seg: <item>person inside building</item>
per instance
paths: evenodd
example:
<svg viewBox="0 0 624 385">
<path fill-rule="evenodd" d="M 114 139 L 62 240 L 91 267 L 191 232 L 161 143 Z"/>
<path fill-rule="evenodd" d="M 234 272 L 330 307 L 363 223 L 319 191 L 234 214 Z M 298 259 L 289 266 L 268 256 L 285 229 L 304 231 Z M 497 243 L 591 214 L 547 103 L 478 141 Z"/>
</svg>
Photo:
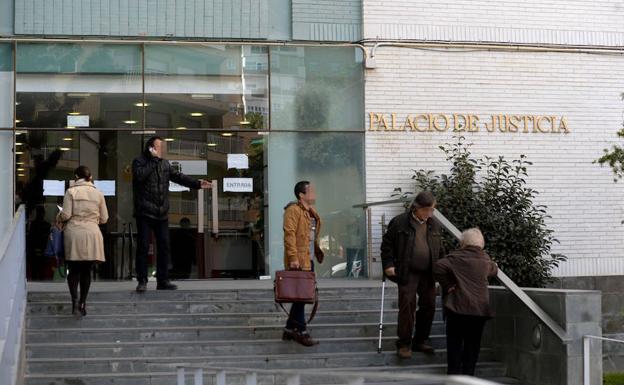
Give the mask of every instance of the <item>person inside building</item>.
<svg viewBox="0 0 624 385">
<path fill-rule="evenodd" d="M 314 271 L 314 257 L 321 264 L 325 256 L 318 243 L 321 224 L 321 220 L 314 207 L 316 196 L 315 187 L 308 181 L 299 181 L 294 188 L 294 194 L 298 201 L 290 202 L 285 208 L 283 221 L 284 239 L 284 266 L 286 270 L 293 270 Z M 307 330 L 305 315 L 305 304 L 300 302 L 294 302 L 291 308 L 282 339 L 286 341 L 293 340 L 304 346 L 312 346 L 319 343 L 310 336 Z"/>
<path fill-rule="evenodd" d="M 497 266 L 484 250 L 484 238 L 480 230 L 476 228 L 463 231 L 460 242 L 460 248 L 450 253 L 447 257 L 436 262 L 434 266 L 434 273 L 442 288 L 447 340 L 447 374 L 457 374 L 474 375 L 479 354 L 483 329 L 486 321 L 493 316 L 489 303 L 488 278 L 497 275 Z"/>
<path fill-rule="evenodd" d="M 136 292 L 145 292 L 147 288 L 148 277 L 147 270 L 147 258 L 150 235 L 152 231 L 156 239 L 157 253 L 156 265 L 157 290 L 174 290 L 178 287 L 171 283 L 168 276 L 168 268 L 170 257 L 170 243 L 168 213 L 169 209 L 169 201 L 168 196 L 170 180 L 186 187 L 196 189 L 207 189 L 212 187 L 211 182 L 201 179 L 194 179 L 183 174 L 171 166 L 168 160 L 163 158 L 164 142 L 161 137 L 153 136 L 146 143 L 143 153 L 132 161 L 134 215 L 137 225 L 137 239 L 136 268 L 138 284 L 136 288 Z"/>
<path fill-rule="evenodd" d="M 65 223 L 64 234 L 65 259 L 68 269 L 67 280 L 72 302 L 72 314 L 78 318 L 86 315 L 86 301 L 91 282 L 91 273 L 94 263 L 100 263 L 105 261 L 104 244 L 103 238 L 99 225 L 108 222 L 108 212 L 103 194 L 94 186 L 89 168 L 85 166 L 79 166 L 75 171 L 75 183 L 67 189 L 63 201 L 63 206 L 56 219 Z M 80 286 L 80 297 L 78 297 L 78 286 Z"/>
<path fill-rule="evenodd" d="M 408 211 L 393 218 L 390 222 L 382 240 L 381 251 L 382 263 L 385 275 L 391 280 L 397 283 L 399 299 L 397 354 L 402 359 L 410 359 L 413 352 L 422 352 L 426 354 L 434 354 L 434 348 L 428 342 L 435 311 L 435 303 L 436 291 L 432 268 L 435 261 L 444 256 L 439 223 L 432 217 L 435 209 L 436 200 L 432 192 L 424 191 L 419 193 L 413 201 Z"/>
</svg>

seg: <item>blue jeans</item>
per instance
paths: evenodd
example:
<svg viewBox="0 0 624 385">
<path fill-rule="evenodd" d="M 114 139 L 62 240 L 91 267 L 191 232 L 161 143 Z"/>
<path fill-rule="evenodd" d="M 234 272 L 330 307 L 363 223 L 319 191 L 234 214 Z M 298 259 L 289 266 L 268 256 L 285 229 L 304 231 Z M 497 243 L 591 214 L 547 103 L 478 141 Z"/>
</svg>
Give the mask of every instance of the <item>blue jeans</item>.
<svg viewBox="0 0 624 385">
<path fill-rule="evenodd" d="M 290 316 L 286 324 L 286 328 L 292 330 L 296 329 L 300 332 L 306 331 L 305 307 L 305 303 L 299 302 L 294 302 L 291 307 L 290 312 Z M 315 262 L 311 261 L 311 271 L 314 271 L 314 263 Z"/>
</svg>

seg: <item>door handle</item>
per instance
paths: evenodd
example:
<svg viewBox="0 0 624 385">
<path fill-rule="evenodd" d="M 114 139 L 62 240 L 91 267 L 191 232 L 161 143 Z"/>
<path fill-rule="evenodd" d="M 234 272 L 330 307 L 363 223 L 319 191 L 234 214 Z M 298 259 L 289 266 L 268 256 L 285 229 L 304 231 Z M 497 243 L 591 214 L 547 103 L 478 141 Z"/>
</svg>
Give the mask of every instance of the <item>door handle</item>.
<svg viewBox="0 0 624 385">
<path fill-rule="evenodd" d="M 219 232 L 219 212 L 218 189 L 218 180 L 211 180 L 212 186 L 211 190 L 212 196 L 212 235 L 217 236 Z"/>
</svg>

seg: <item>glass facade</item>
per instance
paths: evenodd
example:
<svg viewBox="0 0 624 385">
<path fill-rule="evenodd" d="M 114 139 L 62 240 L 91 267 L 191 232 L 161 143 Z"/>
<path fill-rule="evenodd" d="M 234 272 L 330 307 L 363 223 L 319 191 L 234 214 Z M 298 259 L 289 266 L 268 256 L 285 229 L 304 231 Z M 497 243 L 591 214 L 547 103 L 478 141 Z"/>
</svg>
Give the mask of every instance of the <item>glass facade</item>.
<svg viewBox="0 0 624 385">
<path fill-rule="evenodd" d="M 14 107 L 13 92 L 13 53 L 12 44 L 6 44 L 0 43 L 0 182 L 0 219 L 0 234 L 3 234 L 13 217 L 14 179 L 13 171 L 14 167 L 13 149 L 14 145 L 14 134 L 11 130 L 14 125 L 13 111 Z M 2 129 L 8 129 L 3 132 Z"/>
<path fill-rule="evenodd" d="M 111 219 L 102 229 L 105 238 L 107 261 L 97 269 L 100 279 L 127 279 L 133 276 L 136 227 L 133 220 L 131 163 L 149 137 L 157 134 L 166 140 L 166 158 L 186 175 L 217 181 L 217 191 L 190 191 L 174 184 L 170 188 L 171 207 L 169 217 L 172 248 L 171 276 L 175 278 L 250 278 L 269 274 L 283 268 L 283 207 L 294 199 L 293 188 L 298 180 L 310 180 L 318 190 L 317 209 L 322 219 L 320 244 L 326 255 L 325 263 L 316 267 L 321 277 L 366 277 L 367 269 L 365 223 L 361 210 L 351 206 L 364 201 L 364 168 L 363 57 L 359 49 L 348 47 L 274 47 L 251 45 L 167 44 L 129 44 L 16 43 L 16 102 L 2 105 L 11 111 L 14 104 L 18 114 L 4 123 L 8 147 L 17 146 L 15 170 L 17 203 L 26 203 L 29 216 L 28 278 L 42 280 L 54 279 L 55 263 L 42 257 L 42 248 L 63 193 L 78 165 L 87 165 L 106 194 Z M 0 70 L 6 68 L 10 85 L 2 88 L 12 98 L 13 63 L 0 63 Z M 246 189 L 232 192 L 231 181 L 243 181 Z M 13 57 L 10 43 L 6 56 L 0 44 L 0 57 Z M 0 155 L 11 154 L 0 147 Z"/>
</svg>

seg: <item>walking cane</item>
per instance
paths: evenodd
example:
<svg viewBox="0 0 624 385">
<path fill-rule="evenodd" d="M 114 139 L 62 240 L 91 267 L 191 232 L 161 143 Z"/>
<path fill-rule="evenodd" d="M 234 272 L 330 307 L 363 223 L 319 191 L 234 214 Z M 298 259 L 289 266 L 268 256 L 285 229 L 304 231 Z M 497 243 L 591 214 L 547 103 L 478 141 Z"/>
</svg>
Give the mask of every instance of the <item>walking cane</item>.
<svg viewBox="0 0 624 385">
<path fill-rule="evenodd" d="M 382 284 L 381 305 L 380 315 L 379 328 L 379 335 L 378 348 L 377 352 L 380 353 L 382 352 L 382 346 L 383 324 L 384 304 L 386 277 L 384 273 L 383 275 Z"/>
</svg>

